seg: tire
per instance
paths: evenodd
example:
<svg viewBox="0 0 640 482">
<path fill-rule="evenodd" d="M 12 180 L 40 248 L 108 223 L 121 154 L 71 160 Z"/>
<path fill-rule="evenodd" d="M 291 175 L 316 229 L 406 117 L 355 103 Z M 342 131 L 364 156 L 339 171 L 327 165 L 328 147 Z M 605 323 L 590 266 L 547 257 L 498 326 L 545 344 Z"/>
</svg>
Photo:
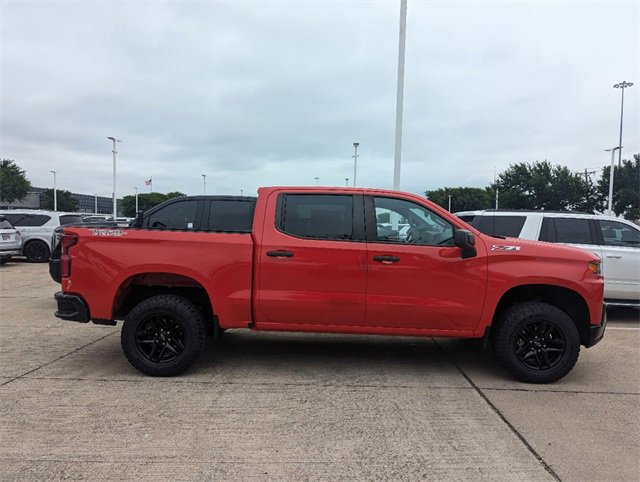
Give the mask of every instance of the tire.
<svg viewBox="0 0 640 482">
<path fill-rule="evenodd" d="M 499 363 L 517 379 L 527 383 L 549 383 L 559 380 L 570 372 L 577 361 L 580 349 L 580 337 L 576 325 L 568 315 L 554 306 L 541 302 L 526 302 L 508 308 L 501 317 L 494 340 L 494 349 Z"/>
<path fill-rule="evenodd" d="M 194 363 L 204 348 L 204 323 L 202 315 L 192 302 L 183 297 L 175 295 L 159 295 L 147 299 L 135 306 L 126 317 L 121 333 L 121 345 L 126 357 L 133 367 L 150 376 L 174 376 L 182 373 Z"/>
<path fill-rule="evenodd" d="M 38 263 L 46 262 L 49 260 L 50 252 L 49 248 L 45 242 L 37 240 L 27 242 L 27 245 L 23 249 L 23 253 L 29 262 Z"/>
<path fill-rule="evenodd" d="M 0 265 L 4 265 L 5 264 L 11 260 L 11 257 L 3 257 L 5 258 L 0 258 Z"/>
</svg>

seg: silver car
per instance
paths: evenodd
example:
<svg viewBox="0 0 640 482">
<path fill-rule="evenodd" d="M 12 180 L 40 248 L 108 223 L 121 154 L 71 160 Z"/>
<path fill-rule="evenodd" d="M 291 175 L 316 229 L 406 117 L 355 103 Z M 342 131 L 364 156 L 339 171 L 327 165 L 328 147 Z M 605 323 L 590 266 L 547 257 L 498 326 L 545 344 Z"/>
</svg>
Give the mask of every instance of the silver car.
<svg viewBox="0 0 640 482">
<path fill-rule="evenodd" d="M 19 256 L 21 253 L 22 240 L 19 233 L 4 216 L 0 216 L 0 265 L 4 264 L 10 260 L 12 256 Z"/>
</svg>

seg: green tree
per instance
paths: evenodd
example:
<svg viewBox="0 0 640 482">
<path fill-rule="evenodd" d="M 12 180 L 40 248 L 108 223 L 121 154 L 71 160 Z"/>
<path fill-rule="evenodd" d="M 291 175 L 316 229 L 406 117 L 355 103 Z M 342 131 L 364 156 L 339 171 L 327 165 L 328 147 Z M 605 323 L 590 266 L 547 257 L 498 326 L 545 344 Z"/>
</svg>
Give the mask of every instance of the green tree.
<svg viewBox="0 0 640 482">
<path fill-rule="evenodd" d="M 169 199 L 185 196 L 185 194 L 180 192 L 173 192 L 166 194 L 155 192 L 151 193 L 138 194 L 138 209 L 143 212 Z M 125 217 L 135 217 L 136 213 L 135 208 L 135 195 L 129 195 L 122 198 L 122 209 Z"/>
<path fill-rule="evenodd" d="M 57 190 L 56 194 L 58 211 L 75 212 L 78 206 L 78 200 L 73 196 L 71 192 L 64 190 Z M 43 209 L 54 210 L 54 194 L 53 189 L 47 189 L 41 193 L 40 204 Z"/>
<path fill-rule="evenodd" d="M 586 181 L 581 175 L 573 173 L 565 166 L 553 165 L 546 160 L 542 162 L 512 164 L 508 169 L 500 174 L 495 184 L 491 184 L 491 191 L 499 190 L 499 208 L 510 209 L 580 210 L 592 213 L 598 204 L 598 196 L 594 185 Z"/>
<path fill-rule="evenodd" d="M 18 166 L 13 160 L 3 159 L 0 162 L 0 202 L 7 203 L 11 203 L 25 198 L 31 188 L 31 183 L 26 179 L 25 171 Z"/>
<path fill-rule="evenodd" d="M 451 212 L 487 209 L 492 206 L 492 198 L 490 193 L 487 189 L 467 187 L 444 187 L 446 188 L 429 191 L 425 193 L 428 199 L 448 210 L 449 200 L 448 196 L 451 195 Z"/>
<path fill-rule="evenodd" d="M 633 160 L 623 160 L 621 167 L 615 166 L 614 171 L 613 195 L 612 206 L 614 213 L 619 216 L 621 215 L 630 220 L 636 220 L 640 219 L 640 154 L 635 154 Z M 608 206 L 608 198 L 610 175 L 610 166 L 606 166 L 603 170 L 601 178 L 597 181 L 597 187 L 599 202 L 599 209 L 604 212 Z"/>
</svg>

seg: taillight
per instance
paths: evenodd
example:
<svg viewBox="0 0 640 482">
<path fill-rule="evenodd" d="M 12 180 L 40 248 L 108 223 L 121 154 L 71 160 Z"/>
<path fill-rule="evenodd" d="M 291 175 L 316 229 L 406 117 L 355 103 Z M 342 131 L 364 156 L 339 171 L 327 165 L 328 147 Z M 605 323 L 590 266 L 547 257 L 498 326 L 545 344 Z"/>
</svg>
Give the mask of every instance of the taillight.
<svg viewBox="0 0 640 482">
<path fill-rule="evenodd" d="M 69 248 L 70 248 L 78 243 L 78 236 L 75 234 L 63 234 L 62 238 L 61 239 L 62 249 L 62 253 L 64 254 L 68 254 L 68 252 Z"/>
<path fill-rule="evenodd" d="M 61 262 L 61 275 L 63 278 L 71 276 L 71 257 L 69 254 L 69 249 L 78 243 L 78 236 L 74 234 L 63 234 L 60 242 L 62 247 Z"/>
</svg>

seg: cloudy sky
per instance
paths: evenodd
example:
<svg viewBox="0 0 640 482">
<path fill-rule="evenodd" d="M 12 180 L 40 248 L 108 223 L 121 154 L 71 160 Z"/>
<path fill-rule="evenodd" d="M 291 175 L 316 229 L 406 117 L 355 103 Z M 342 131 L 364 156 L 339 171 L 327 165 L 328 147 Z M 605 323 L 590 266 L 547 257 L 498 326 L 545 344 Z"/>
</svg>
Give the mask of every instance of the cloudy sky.
<svg viewBox="0 0 640 482">
<path fill-rule="evenodd" d="M 16 160 L 35 186 L 52 187 L 52 169 L 58 172 L 58 189 L 111 196 L 112 163 L 110 135 L 124 140 L 118 147 L 118 196 L 148 191 L 143 180 L 153 177 L 153 191 L 202 194 L 202 173 L 207 175 L 207 193 L 253 194 L 260 185 L 315 185 L 343 185 L 353 178 L 353 142 L 359 141 L 358 186 L 392 187 L 400 1 L 217 1 L 171 2 L 114 0 L 105 2 L 3 1 L 0 12 L 0 157 Z M 609 158 L 604 149 L 618 144 L 620 90 L 611 87 L 624 79 L 636 84 L 625 92 L 624 154 L 640 152 L 639 2 L 536 2 L 408 1 L 405 104 L 401 189 L 418 193 L 445 186 L 484 186 L 512 162 L 548 160 L 578 171 L 602 166 Z"/>
</svg>

